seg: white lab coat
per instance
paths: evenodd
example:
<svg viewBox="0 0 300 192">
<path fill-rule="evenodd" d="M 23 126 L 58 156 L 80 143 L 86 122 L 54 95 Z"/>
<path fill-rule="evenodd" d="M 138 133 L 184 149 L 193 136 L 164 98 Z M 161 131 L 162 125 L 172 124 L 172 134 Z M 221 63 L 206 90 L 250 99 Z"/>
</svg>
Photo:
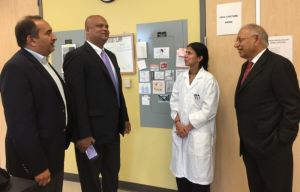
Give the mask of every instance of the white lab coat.
<svg viewBox="0 0 300 192">
<path fill-rule="evenodd" d="M 187 71 L 177 77 L 177 79 L 174 85 L 170 102 L 171 112 L 171 116 L 174 120 L 178 112 L 181 123 L 185 126 L 190 123 L 193 125 L 194 129 L 191 130 L 185 138 L 178 137 L 176 133 L 176 124 L 173 125 L 172 136 L 172 149 L 171 170 L 174 175 L 179 178 L 185 177 L 190 181 L 197 184 L 206 185 L 210 184 L 213 180 L 214 170 L 215 143 L 216 137 L 215 122 L 215 118 L 217 111 L 220 93 L 218 84 L 213 75 L 206 71 L 202 67 L 194 79 L 191 85 L 189 83 L 189 75 Z"/>
</svg>

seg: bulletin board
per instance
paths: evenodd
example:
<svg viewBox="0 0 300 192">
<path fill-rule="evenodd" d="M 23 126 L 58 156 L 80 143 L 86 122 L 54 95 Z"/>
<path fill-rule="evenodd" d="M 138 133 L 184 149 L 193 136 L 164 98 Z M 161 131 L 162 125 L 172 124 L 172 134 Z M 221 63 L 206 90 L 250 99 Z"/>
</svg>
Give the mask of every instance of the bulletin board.
<svg viewBox="0 0 300 192">
<path fill-rule="evenodd" d="M 133 33 L 125 33 L 121 35 L 111 35 L 108 40 L 104 46 L 105 49 L 109 50 L 115 54 L 117 58 L 118 64 L 120 68 L 121 74 L 136 74 L 135 67 L 134 44 L 133 43 Z"/>
<path fill-rule="evenodd" d="M 169 102 L 172 91 L 168 86 L 168 82 L 175 82 L 177 77 L 175 75 L 176 71 L 181 69 L 176 67 L 176 51 L 180 48 L 186 48 L 187 44 L 187 20 L 178 20 L 172 21 L 141 24 L 137 24 L 137 40 L 140 42 L 146 42 L 147 46 L 147 58 L 138 58 L 139 62 L 144 59 L 147 67 L 143 69 L 139 69 L 139 90 L 140 112 L 140 117 L 141 127 L 160 128 L 172 129 L 174 122 L 170 115 L 171 111 Z M 157 50 L 163 50 L 163 49 L 167 50 L 168 54 L 164 56 L 158 57 Z M 163 74 L 161 78 L 151 69 L 157 65 L 157 72 Z M 146 105 L 143 101 L 145 97 L 150 98 Z M 173 77 L 171 81 L 169 77 L 171 71 Z M 153 71 L 156 77 L 152 78 Z M 157 34 L 165 34 L 164 36 L 160 36 Z M 150 76 L 149 78 L 145 78 L 144 76 Z"/>
</svg>

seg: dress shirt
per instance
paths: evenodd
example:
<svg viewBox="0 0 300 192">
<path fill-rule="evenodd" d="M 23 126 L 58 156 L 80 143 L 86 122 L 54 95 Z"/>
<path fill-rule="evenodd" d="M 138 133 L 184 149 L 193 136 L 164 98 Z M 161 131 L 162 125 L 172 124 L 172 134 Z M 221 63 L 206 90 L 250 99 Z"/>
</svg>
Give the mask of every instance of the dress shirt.
<svg viewBox="0 0 300 192">
<path fill-rule="evenodd" d="M 261 56 L 265 51 L 267 49 L 265 49 L 263 50 L 251 60 L 249 60 L 249 62 L 253 62 L 253 64 L 250 70 L 252 70 L 252 68 L 253 68 L 255 64 Z"/>
<path fill-rule="evenodd" d="M 48 57 L 44 56 L 41 55 L 27 48 L 23 48 L 26 50 L 30 53 L 38 60 L 51 76 L 55 82 L 58 88 L 62 98 L 65 105 L 66 122 L 66 126 L 68 122 L 67 107 L 64 91 L 62 84 L 59 78 L 52 68 L 50 66 L 48 62 L 49 55 Z"/>
</svg>

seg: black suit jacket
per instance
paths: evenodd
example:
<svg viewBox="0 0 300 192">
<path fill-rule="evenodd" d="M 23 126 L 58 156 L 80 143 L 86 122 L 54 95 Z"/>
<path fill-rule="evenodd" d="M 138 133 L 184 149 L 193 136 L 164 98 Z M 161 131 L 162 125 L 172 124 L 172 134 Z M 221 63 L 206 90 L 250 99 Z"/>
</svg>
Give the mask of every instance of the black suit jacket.
<svg viewBox="0 0 300 192">
<path fill-rule="evenodd" d="M 112 142 L 120 132 L 123 136 L 124 134 L 125 121 L 129 121 L 126 106 L 122 90 L 122 81 L 118 64 L 115 56 L 111 51 L 105 50 L 115 68 L 118 81 L 118 85 L 120 100 L 120 108 L 118 107 L 117 94 L 113 83 L 109 73 L 105 65 L 100 57 L 92 47 L 87 42 L 82 46 L 69 52 L 65 57 L 63 66 L 66 83 L 74 99 L 76 115 L 76 136 L 77 140 L 92 136 L 96 139 L 96 144 L 102 144 Z"/>
<path fill-rule="evenodd" d="M 262 55 L 249 73 L 242 86 L 240 86 L 243 75 L 248 61 L 243 64 L 235 95 L 235 105 L 238 124 L 238 128 L 241 141 L 240 152 L 243 153 L 244 147 L 254 157 L 258 158 L 267 156 L 275 152 L 279 141 L 282 142 L 286 145 L 291 145 L 297 136 L 300 117 L 300 95 L 297 77 L 295 70 L 291 62 L 287 59 L 270 51 L 267 49 Z"/>
<path fill-rule="evenodd" d="M 51 76 L 37 59 L 30 53 L 22 48 L 4 65 L 0 78 L 0 83 L 2 100 L 7 126 L 7 131 L 5 144 L 6 150 L 6 164 L 8 172 L 14 176 L 32 179 L 37 175 L 49 168 L 51 174 L 56 174 L 63 171 L 64 159 L 64 150 L 69 146 L 72 130 L 72 117 L 73 105 L 71 95 L 63 81 L 60 79 L 64 89 L 68 110 L 68 127 L 66 128 L 65 106 L 63 100 L 56 84 Z"/>
</svg>

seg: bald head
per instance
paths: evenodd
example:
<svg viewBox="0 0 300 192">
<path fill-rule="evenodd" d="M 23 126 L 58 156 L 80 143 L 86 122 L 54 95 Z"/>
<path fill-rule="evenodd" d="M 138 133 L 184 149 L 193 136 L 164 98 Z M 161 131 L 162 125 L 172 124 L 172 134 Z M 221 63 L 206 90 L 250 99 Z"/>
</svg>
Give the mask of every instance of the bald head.
<svg viewBox="0 0 300 192">
<path fill-rule="evenodd" d="M 102 18 L 104 21 L 105 19 L 105 18 L 99 15 L 92 15 L 88 17 L 87 17 L 85 21 L 85 28 L 90 27 L 92 23 L 95 19 Z"/>
<path fill-rule="evenodd" d="M 109 32 L 108 27 L 109 27 L 107 22 L 104 17 L 103 17 L 99 15 L 92 15 L 88 17 L 87 18 L 85 22 L 86 39 L 93 44 L 101 48 L 102 49 L 104 44 L 105 44 L 109 37 Z"/>
</svg>

